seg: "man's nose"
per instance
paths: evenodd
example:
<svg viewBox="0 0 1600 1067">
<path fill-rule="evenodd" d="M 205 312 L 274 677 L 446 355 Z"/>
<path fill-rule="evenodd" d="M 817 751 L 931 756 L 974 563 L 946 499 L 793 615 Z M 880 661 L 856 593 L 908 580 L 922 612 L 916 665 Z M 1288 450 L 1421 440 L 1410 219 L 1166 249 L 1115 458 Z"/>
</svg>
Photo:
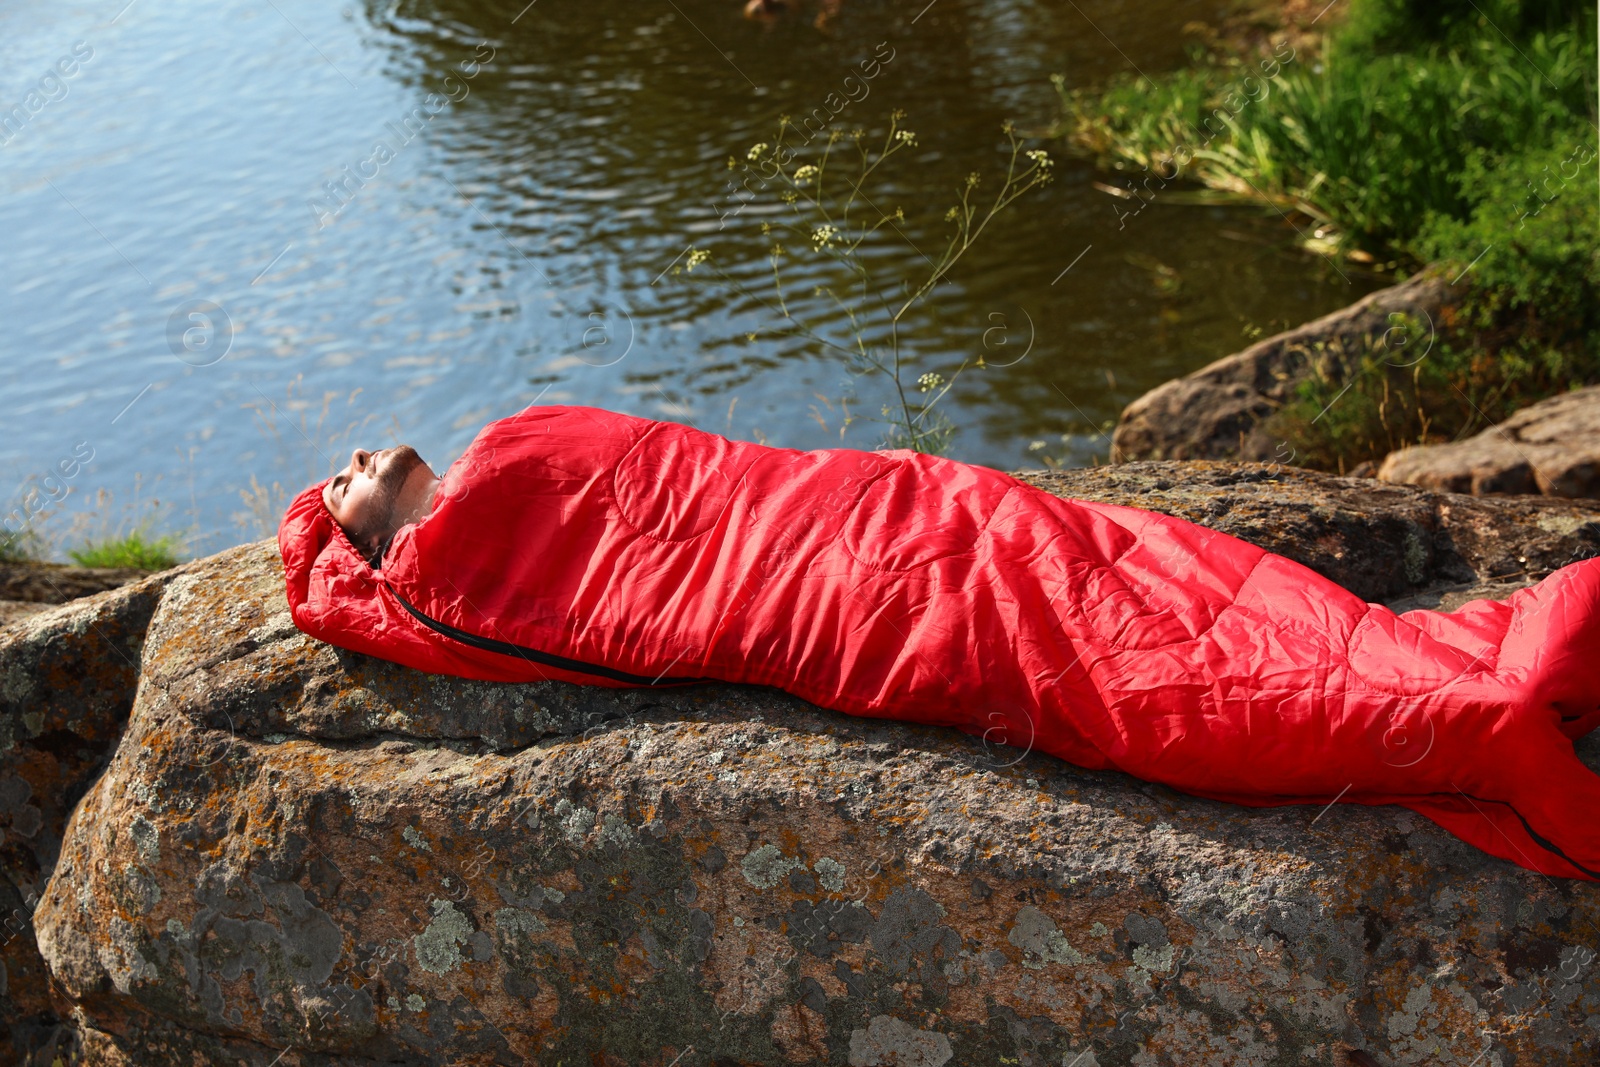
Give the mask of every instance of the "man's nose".
<svg viewBox="0 0 1600 1067">
<path fill-rule="evenodd" d="M 357 448 L 353 451 L 350 464 L 352 471 L 358 473 L 364 471 L 370 463 L 371 457 L 371 453 L 366 450 Z"/>
</svg>

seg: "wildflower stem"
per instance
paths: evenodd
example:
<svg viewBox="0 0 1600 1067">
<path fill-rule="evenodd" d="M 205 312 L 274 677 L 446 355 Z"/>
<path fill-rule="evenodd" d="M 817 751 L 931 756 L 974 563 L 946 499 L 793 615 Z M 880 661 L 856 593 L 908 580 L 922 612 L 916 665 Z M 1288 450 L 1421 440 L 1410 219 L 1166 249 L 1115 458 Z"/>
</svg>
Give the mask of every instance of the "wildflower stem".
<svg viewBox="0 0 1600 1067">
<path fill-rule="evenodd" d="M 891 156 L 916 144 L 916 135 L 902 127 L 903 112 L 893 111 L 882 144 L 875 151 L 867 147 L 859 130 L 850 136 L 857 150 L 854 174 L 841 174 L 839 197 L 827 195 L 833 147 L 842 135 L 831 132 L 814 162 L 796 162 L 784 143 L 791 124 L 782 120 L 774 144 L 758 143 L 745 154 L 748 162 L 777 167 L 767 178 L 778 179 L 780 199 L 792 209 L 785 219 L 760 224 L 763 233 L 787 231 L 797 243 L 841 265 L 851 279 L 847 287 L 816 283 L 813 294 L 830 302 L 827 317 L 850 331 L 850 343 L 844 345 L 824 334 L 825 322 L 809 323 L 790 306 L 780 260 L 790 252 L 776 242 L 769 251 L 773 291 L 770 298 L 749 288 L 712 263 L 711 272 L 731 291 L 774 314 L 780 324 L 766 330 L 774 335 L 797 337 L 844 356 L 863 374 L 883 374 L 893 386 L 894 401 L 881 409 L 892 430 L 887 440 L 920 451 L 942 451 L 955 427 L 936 410 L 965 370 L 984 361 L 963 357 L 949 376 L 929 371 L 918 379 L 920 397 L 912 397 L 903 376 L 911 361 L 901 344 L 901 321 L 947 277 L 999 213 L 1025 193 L 1049 180 L 1050 158 L 1042 151 L 1028 151 L 1029 168 L 1020 167 L 1023 144 L 1009 124 L 1004 128 L 1011 150 L 1001 185 L 992 201 L 980 208 L 972 194 L 981 182 L 977 174 L 970 175 L 946 217 L 956 225 L 939 256 L 920 284 L 904 277 L 890 293 L 861 257 L 867 241 L 905 215 L 898 207 L 887 213 L 873 205 L 879 217 L 871 223 L 851 219 L 857 200 L 872 205 L 864 187 Z M 710 257 L 708 252 L 694 252 L 687 270 Z"/>
</svg>

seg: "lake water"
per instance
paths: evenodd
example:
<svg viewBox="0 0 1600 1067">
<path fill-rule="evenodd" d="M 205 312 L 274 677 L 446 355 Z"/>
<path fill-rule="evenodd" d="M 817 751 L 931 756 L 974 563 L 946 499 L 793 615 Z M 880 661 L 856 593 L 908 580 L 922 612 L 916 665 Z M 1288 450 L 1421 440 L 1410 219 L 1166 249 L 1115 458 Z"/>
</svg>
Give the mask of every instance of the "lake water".
<svg viewBox="0 0 1600 1067">
<path fill-rule="evenodd" d="M 784 210 L 770 198 L 733 209 L 726 159 L 773 137 L 779 114 L 803 116 L 853 93 L 831 127 L 882 133 L 892 109 L 904 109 L 918 145 L 891 160 L 871 189 L 873 207 L 906 214 L 865 246 L 883 285 L 921 280 L 949 231 L 943 216 L 970 170 L 995 178 L 1006 161 L 1002 122 L 1040 132 L 1057 114 L 1051 73 L 1085 85 L 1132 66 L 1149 73 L 1182 65 L 1185 22 L 1218 20 L 1224 0 L 936 0 L 933 4 L 854 0 L 826 32 L 800 17 L 766 24 L 743 18 L 738 0 L 457 0 L 359 8 L 297 0 L 117 0 L 0 8 L 0 110 L 20 117 L 0 138 L 1 487 L 14 514 L 35 487 L 64 498 L 36 518 L 59 547 L 149 517 L 202 553 L 267 533 L 287 495 L 344 462 L 350 448 L 410 441 L 440 470 L 486 422 L 534 402 L 592 404 L 790 447 L 877 446 L 881 428 L 861 419 L 840 435 L 842 411 L 871 416 L 891 394 L 883 379 L 854 378 L 824 350 L 764 334 L 773 316 L 709 283 L 708 272 L 672 274 L 690 244 L 713 249 L 730 274 L 759 283 L 771 239 L 759 230 Z M 960 428 L 949 455 L 1002 468 L 1105 461 L 1107 422 L 1141 392 L 1245 345 L 1247 326 L 1283 329 L 1348 303 L 1379 284 L 1298 253 L 1293 229 L 1272 209 L 1181 206 L 1158 197 L 1138 214 L 1090 184 L 1111 179 L 1057 152 L 1056 181 L 1015 204 L 901 328 L 909 381 L 984 353 L 991 366 L 966 371 L 944 405 Z M 828 280 L 821 267 L 795 266 L 792 291 L 837 334 L 843 323 L 812 290 Z"/>
</svg>

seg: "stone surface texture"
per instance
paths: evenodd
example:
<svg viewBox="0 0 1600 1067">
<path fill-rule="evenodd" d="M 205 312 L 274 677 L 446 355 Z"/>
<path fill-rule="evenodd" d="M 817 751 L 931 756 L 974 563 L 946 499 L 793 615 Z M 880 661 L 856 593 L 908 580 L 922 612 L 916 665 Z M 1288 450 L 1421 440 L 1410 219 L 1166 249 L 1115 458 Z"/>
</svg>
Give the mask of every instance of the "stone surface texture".
<svg viewBox="0 0 1600 1067">
<path fill-rule="evenodd" d="M 49 604 L 26 601 L 8 600 L 0 599 L 0 627 L 41 612 L 49 608 Z"/>
<path fill-rule="evenodd" d="M 1348 307 L 1255 344 L 1150 391 L 1127 405 L 1112 436 L 1112 463 L 1136 460 L 1212 459 L 1281 460 L 1291 455 L 1286 446 L 1263 426 L 1264 420 L 1281 408 L 1319 359 L 1334 361 L 1334 373 L 1354 364 L 1357 354 L 1386 348 L 1389 360 L 1401 366 L 1419 357 L 1431 343 L 1433 329 L 1458 301 L 1460 292 L 1439 276 L 1425 271 L 1395 286 L 1374 292 Z"/>
<path fill-rule="evenodd" d="M 54 866 L 69 812 L 108 762 L 133 704 L 144 635 L 168 575 L 157 575 L 127 586 L 42 610 L 0 630 L 0 874 L 0 916 L 0 1059 L 19 1056 L 56 1024 L 47 991 L 47 977 L 28 919 Z"/>
<path fill-rule="evenodd" d="M 63 1062 L 119 1064 L 849 1065 L 853 1067 L 1444 1064 L 1502 1067 L 1589 1062 L 1600 1047 L 1600 888 L 1543 877 L 1490 858 L 1400 808 L 1254 809 L 1195 799 L 1111 772 L 1086 772 L 998 739 L 833 714 L 769 689 L 715 685 L 659 689 L 487 684 L 422 674 L 308 640 L 289 620 L 275 545 L 264 541 L 191 564 L 170 578 L 145 637 L 136 700 L 112 762 L 77 807 L 33 922 L 61 1029 L 53 1035 Z M 1507 589 L 1600 548 L 1600 504 L 1544 498 L 1478 499 L 1258 465 L 1147 463 L 1026 477 L 1054 491 L 1183 514 L 1293 556 L 1377 600 L 1435 602 L 1477 588 Z"/>
<path fill-rule="evenodd" d="M 1537 494 L 1573 498 L 1600 498 L 1600 385 L 1558 395 L 1517 411 L 1507 420 L 1468 439 L 1452 443 L 1417 446 L 1399 450 L 1386 457 L 1376 476 L 1383 481 L 1416 485 L 1445 492 L 1480 494 Z"/>
</svg>

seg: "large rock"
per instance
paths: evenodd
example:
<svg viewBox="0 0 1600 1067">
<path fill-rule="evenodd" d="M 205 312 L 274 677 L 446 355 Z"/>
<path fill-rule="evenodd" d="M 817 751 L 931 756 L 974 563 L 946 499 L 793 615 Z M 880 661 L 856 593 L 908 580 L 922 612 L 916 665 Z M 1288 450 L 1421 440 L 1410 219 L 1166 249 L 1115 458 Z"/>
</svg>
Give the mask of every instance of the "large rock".
<svg viewBox="0 0 1600 1067">
<path fill-rule="evenodd" d="M 833 714 L 769 689 L 722 686 L 621 690 L 553 684 L 491 685 L 422 674 L 308 640 L 288 619 L 276 551 L 269 541 L 206 559 L 173 578 L 147 634 L 137 701 L 113 762 L 79 807 L 34 921 L 61 1017 L 75 1019 L 76 1054 L 84 1063 L 776 1065 L 1346 1064 L 1345 1050 L 1368 1049 L 1378 1064 L 1536 1065 L 1584 1062 L 1600 1044 L 1600 890 L 1497 862 L 1400 808 L 1253 809 L 1194 799 L 1114 773 L 1089 773 L 1027 750 L 1025 738 L 989 738 Z M 1597 551 L 1600 505 L 1548 500 L 1487 501 L 1270 468 L 1142 464 L 1036 476 L 1051 489 L 1183 513 L 1244 534 L 1383 595 L 1418 597 L 1441 586 L 1516 580 Z"/>
<path fill-rule="evenodd" d="M 47 994 L 47 978 L 28 919 L 54 867 L 69 813 L 109 760 L 133 704 L 145 631 L 168 575 L 164 574 L 38 613 L 0 631 L 0 874 L 0 917 L 0 1062 L 14 1062 L 47 1042 L 57 1020 Z"/>
<path fill-rule="evenodd" d="M 24 601 L 0 600 L 0 628 L 12 623 L 47 610 L 50 605 Z"/>
<path fill-rule="evenodd" d="M 0 627 L 41 612 L 48 607 L 119 587 L 146 578 L 152 572 L 130 568 L 89 568 L 37 561 L 0 562 Z"/>
<path fill-rule="evenodd" d="M 0 563 L 0 601 L 59 604 L 123 586 L 147 577 L 151 572 L 134 568 L 93 568 L 38 561 Z"/>
<path fill-rule="evenodd" d="M 1574 498 L 1600 498 L 1600 385 L 1568 392 L 1524 408 L 1502 423 L 1464 441 L 1406 448 L 1388 455 L 1378 472 L 1380 480 L 1416 485 L 1447 492 L 1481 494 L 1537 494 Z"/>
<path fill-rule="evenodd" d="M 1401 366 L 1419 357 L 1433 343 L 1433 326 L 1461 299 L 1461 291 L 1428 270 L 1398 285 L 1369 294 L 1351 306 L 1262 341 L 1144 394 L 1126 407 L 1113 434 L 1111 457 L 1113 463 L 1135 460 L 1208 459 L 1281 460 L 1290 454 L 1286 446 L 1262 426 L 1266 419 L 1281 408 L 1320 359 L 1335 376 L 1357 365 L 1360 354 L 1382 349 L 1390 361 Z"/>
</svg>

